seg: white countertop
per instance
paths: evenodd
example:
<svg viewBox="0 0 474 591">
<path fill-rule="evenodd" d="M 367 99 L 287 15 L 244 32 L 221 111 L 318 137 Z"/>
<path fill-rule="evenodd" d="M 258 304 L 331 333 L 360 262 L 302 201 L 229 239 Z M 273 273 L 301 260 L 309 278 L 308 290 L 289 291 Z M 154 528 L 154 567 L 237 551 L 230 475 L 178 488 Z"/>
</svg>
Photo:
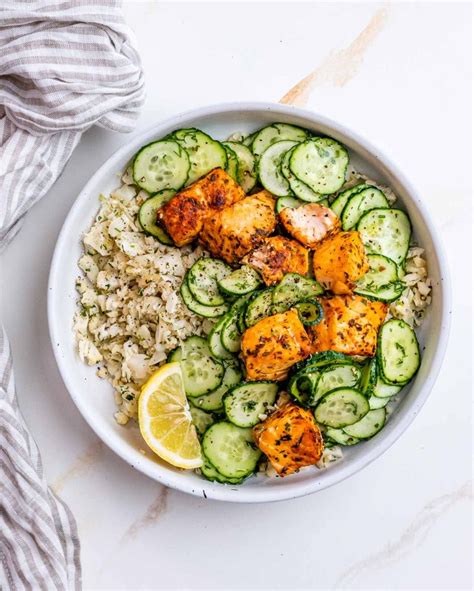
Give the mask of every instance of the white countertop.
<svg viewBox="0 0 474 591">
<path fill-rule="evenodd" d="M 472 349 L 470 336 L 471 294 L 469 275 L 471 186 L 470 117 L 470 6 L 464 3 L 401 3 L 383 9 L 377 4 L 305 3 L 158 3 L 126 2 L 125 15 L 136 32 L 147 76 L 148 98 L 136 131 L 173 114 L 209 103 L 240 100 L 279 100 L 293 85 L 315 70 L 310 89 L 296 97 L 296 102 L 346 124 L 372 141 L 399 165 L 423 195 L 444 240 L 452 272 L 454 309 L 450 344 L 441 374 L 425 407 L 410 428 L 388 452 L 362 472 L 332 488 L 298 500 L 266 505 L 233 505 L 196 498 L 164 488 L 134 470 L 102 445 L 76 410 L 57 372 L 50 345 L 46 317 L 47 276 L 55 241 L 68 209 L 93 171 L 129 138 L 94 128 L 87 132 L 55 187 L 29 215 L 21 232 L 1 258 L 1 316 L 12 344 L 20 406 L 42 452 L 46 476 L 76 515 L 81 539 L 84 589 L 350 589 L 470 589 L 472 584 L 471 493 L 471 379 Z"/>
</svg>

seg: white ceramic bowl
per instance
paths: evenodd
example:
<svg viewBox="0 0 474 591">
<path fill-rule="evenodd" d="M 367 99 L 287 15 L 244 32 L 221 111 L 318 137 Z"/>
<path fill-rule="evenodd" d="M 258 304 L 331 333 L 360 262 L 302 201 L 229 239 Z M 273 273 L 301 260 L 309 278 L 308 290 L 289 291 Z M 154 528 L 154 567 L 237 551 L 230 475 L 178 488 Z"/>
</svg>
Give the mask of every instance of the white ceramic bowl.
<svg viewBox="0 0 474 591">
<path fill-rule="evenodd" d="M 64 382 L 80 412 L 99 437 L 113 450 L 133 467 L 165 485 L 189 493 L 215 499 L 238 502 L 265 502 L 299 497 L 333 485 L 362 469 L 389 448 L 411 423 L 428 397 L 440 368 L 448 338 L 450 311 L 450 295 L 447 267 L 438 235 L 421 200 L 409 183 L 387 158 L 365 140 L 346 128 L 315 113 L 281 105 L 262 103 L 238 103 L 207 107 L 176 116 L 151 128 L 118 150 L 93 176 L 79 195 L 68 215 L 58 239 L 50 271 L 48 309 L 50 333 L 54 352 Z M 344 459 L 326 470 L 308 469 L 281 480 L 260 475 L 237 487 L 212 483 L 191 472 L 181 471 L 163 463 L 150 452 L 143 454 L 145 447 L 137 428 L 118 427 L 113 417 L 115 407 L 110 384 L 95 376 L 95 369 L 83 365 L 76 354 L 72 324 L 76 301 L 75 280 L 78 275 L 77 261 L 81 251 L 80 240 L 98 210 L 98 194 L 106 194 L 117 187 L 119 174 L 139 147 L 180 127 L 199 127 L 218 139 L 225 139 L 234 131 L 248 132 L 275 121 L 292 123 L 335 138 L 349 148 L 352 162 L 357 169 L 392 187 L 399 198 L 399 205 L 406 209 L 412 221 L 415 239 L 426 249 L 430 275 L 433 281 L 433 301 L 419 334 L 423 355 L 420 370 L 404 394 L 403 399 L 382 431 L 373 439 L 354 447 L 344 449 Z"/>
</svg>

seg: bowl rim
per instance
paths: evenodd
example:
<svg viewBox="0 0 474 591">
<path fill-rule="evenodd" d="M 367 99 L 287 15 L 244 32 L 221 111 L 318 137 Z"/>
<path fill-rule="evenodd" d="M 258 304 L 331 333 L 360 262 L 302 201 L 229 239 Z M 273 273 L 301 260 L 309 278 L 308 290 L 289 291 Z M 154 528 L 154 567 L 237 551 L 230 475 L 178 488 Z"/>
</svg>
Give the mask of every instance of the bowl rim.
<svg viewBox="0 0 474 591">
<path fill-rule="evenodd" d="M 52 349 L 62 379 L 71 398 L 86 422 L 104 443 L 131 466 L 165 486 L 201 497 L 233 502 L 267 502 L 297 498 L 322 490 L 346 479 L 364 468 L 387 451 L 407 429 L 423 406 L 432 390 L 440 370 L 446 350 L 450 332 L 452 303 L 450 274 L 444 247 L 440 235 L 416 189 L 392 161 L 377 147 L 350 128 L 314 111 L 272 102 L 225 102 L 187 110 L 148 127 L 113 153 L 93 174 L 77 196 L 64 221 L 56 242 L 49 274 L 47 303 L 48 325 Z M 307 482 L 296 483 L 291 491 L 284 487 L 266 488 L 256 496 L 253 489 L 240 487 L 237 495 L 235 488 L 212 482 L 205 482 L 205 491 L 186 481 L 185 474 L 168 471 L 158 464 L 150 465 L 141 461 L 125 448 L 121 448 L 96 425 L 92 415 L 77 393 L 55 345 L 58 328 L 53 308 L 53 291 L 58 282 L 61 244 L 69 232 L 69 221 L 80 206 L 84 196 L 101 176 L 107 175 L 113 161 L 123 159 L 131 149 L 149 140 L 150 136 L 167 127 L 179 126 L 181 121 L 235 113 L 258 112 L 305 119 L 316 125 L 321 125 L 349 138 L 373 156 L 402 185 L 422 216 L 433 244 L 442 279 L 440 283 L 441 313 L 439 335 L 432 358 L 430 371 L 411 405 L 411 411 L 399 419 L 397 427 L 392 430 L 375 446 L 346 466 L 344 472 L 333 475 L 329 473 L 322 485 L 317 477 Z"/>
</svg>

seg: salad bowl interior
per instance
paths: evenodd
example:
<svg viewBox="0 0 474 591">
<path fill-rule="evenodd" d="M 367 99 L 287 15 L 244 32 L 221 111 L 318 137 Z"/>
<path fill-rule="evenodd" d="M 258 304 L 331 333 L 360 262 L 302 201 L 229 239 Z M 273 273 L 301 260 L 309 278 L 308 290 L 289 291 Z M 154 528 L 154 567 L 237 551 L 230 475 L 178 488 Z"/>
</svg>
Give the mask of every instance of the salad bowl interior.
<svg viewBox="0 0 474 591">
<path fill-rule="evenodd" d="M 387 450 L 405 430 L 418 413 L 430 392 L 440 368 L 448 336 L 450 305 L 449 282 L 442 246 L 419 196 L 410 184 L 388 159 L 366 141 L 348 129 L 317 114 L 286 106 L 261 103 L 239 103 L 208 107 L 180 115 L 153 127 L 129 142 L 100 167 L 78 196 L 67 217 L 58 239 L 50 271 L 48 301 L 49 326 L 53 349 L 64 383 L 80 412 L 99 438 L 134 468 L 165 485 L 189 493 L 214 499 L 238 502 L 266 502 L 299 497 L 328 487 L 357 472 Z M 404 389 L 400 402 L 391 415 L 384 429 L 375 437 L 352 448 L 345 447 L 343 459 L 323 470 L 308 468 L 286 478 L 271 478 L 260 473 L 240 486 L 226 485 L 208 481 L 194 472 L 179 470 L 163 462 L 147 448 L 136 425 L 119 426 L 114 420 L 115 405 L 111 385 L 96 376 L 96 367 L 86 367 L 78 357 L 72 328 L 77 298 L 75 281 L 79 273 L 77 262 L 81 254 L 81 238 L 99 209 L 99 194 L 108 194 L 120 184 L 119 175 L 140 147 L 180 127 L 198 127 L 220 141 L 237 131 L 248 133 L 275 121 L 298 125 L 316 133 L 329 136 L 343 143 L 349 151 L 351 164 L 359 171 L 379 182 L 392 188 L 398 198 L 397 206 L 407 211 L 412 223 L 414 241 L 426 250 L 429 274 L 432 280 L 432 301 L 422 325 L 417 331 L 422 357 L 420 369 L 411 383 Z"/>
</svg>

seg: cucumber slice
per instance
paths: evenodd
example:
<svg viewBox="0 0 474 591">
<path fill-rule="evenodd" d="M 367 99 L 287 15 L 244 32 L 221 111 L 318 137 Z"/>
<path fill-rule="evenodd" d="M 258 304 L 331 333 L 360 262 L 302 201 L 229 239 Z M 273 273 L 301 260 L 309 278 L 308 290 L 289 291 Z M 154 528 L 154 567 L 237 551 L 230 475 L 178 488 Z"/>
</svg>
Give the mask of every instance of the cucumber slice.
<svg viewBox="0 0 474 591">
<path fill-rule="evenodd" d="M 350 198 L 345 207 L 342 214 L 342 229 L 346 231 L 355 227 L 362 216 L 367 212 L 373 209 L 380 208 L 389 208 L 389 204 L 383 192 L 375 187 L 370 186 L 358 192 Z"/>
<path fill-rule="evenodd" d="M 304 204 L 304 201 L 293 197 L 281 197 L 277 199 L 275 209 L 278 214 L 281 211 L 286 208 L 297 208 Z"/>
<path fill-rule="evenodd" d="M 350 388 L 343 387 L 331 391 L 323 396 L 316 407 L 315 412 L 315 417 L 317 422 L 329 427 L 338 428 L 342 428 L 353 424 L 359 421 L 369 412 L 369 405 L 367 399 L 360 391 Z"/>
<path fill-rule="evenodd" d="M 348 435 L 360 439 L 367 439 L 372 437 L 382 429 L 385 423 L 386 415 L 385 408 L 370 410 L 359 422 L 343 428 L 344 432 Z"/>
<path fill-rule="evenodd" d="M 289 166 L 292 173 L 301 181 L 310 187 L 313 191 L 322 195 L 330 194 L 339 190 L 345 181 L 345 175 L 349 159 L 348 154 L 344 146 L 330 138 L 319 138 L 310 139 L 296 146 L 290 158 Z"/>
<path fill-rule="evenodd" d="M 254 472 L 261 455 L 260 450 L 255 446 L 252 435 L 251 429 L 244 429 L 227 422 L 219 422 L 211 426 L 204 435 L 202 445 L 203 451 L 206 456 L 219 473 L 228 478 L 244 478 Z"/>
<path fill-rule="evenodd" d="M 248 329 L 259 321 L 272 314 L 273 299 L 273 288 L 269 288 L 261 292 L 253 299 L 249 303 L 245 315 L 245 324 Z"/>
<path fill-rule="evenodd" d="M 223 397 L 229 390 L 231 388 L 241 382 L 242 378 L 242 373 L 238 367 L 233 365 L 226 366 L 222 384 L 217 389 L 210 393 L 199 397 L 190 398 L 191 405 L 206 411 L 214 411 L 214 412 L 223 410 Z"/>
<path fill-rule="evenodd" d="M 227 478 L 218 472 L 217 470 L 208 459 L 204 455 L 203 459 L 203 463 L 200 469 L 203 476 L 208 480 L 212 481 L 216 481 L 223 484 L 240 484 L 243 479 L 241 478 Z"/>
<path fill-rule="evenodd" d="M 227 165 L 227 156 L 225 148 L 217 141 L 213 140 L 210 136 L 195 128 L 179 129 L 172 134 L 172 138 L 184 148 L 188 155 L 190 163 L 190 167 L 188 179 L 186 185 L 191 184 L 206 174 L 211 170 L 218 167 L 225 169 Z"/>
<path fill-rule="evenodd" d="M 402 386 L 386 384 L 381 378 L 382 377 L 378 376 L 375 385 L 373 389 L 373 395 L 381 399 L 386 399 L 387 401 L 392 397 L 399 393 L 402 388 Z"/>
<path fill-rule="evenodd" d="M 390 398 L 381 398 L 374 395 L 373 395 L 368 399 L 370 410 L 374 410 L 386 407 L 390 400 Z"/>
<path fill-rule="evenodd" d="M 330 208 L 329 207 L 329 200 L 327 197 L 320 200 L 319 203 L 322 206 Z"/>
<path fill-rule="evenodd" d="M 188 270 L 187 279 L 188 286 L 194 298 L 200 303 L 207 306 L 221 306 L 225 301 L 223 296 L 218 289 L 218 282 L 231 273 L 232 269 L 221 260 L 210 258 L 201 258 Z"/>
<path fill-rule="evenodd" d="M 394 261 L 382 255 L 376 255 L 372 254 L 367 256 L 369 267 L 369 271 L 358 281 L 354 292 L 360 295 L 387 302 L 391 302 L 399 298 L 405 289 L 405 285 L 398 279 L 398 268 Z"/>
<path fill-rule="evenodd" d="M 190 168 L 190 163 L 187 152 L 176 142 L 172 140 L 161 140 L 142 147 L 135 157 L 132 165 L 134 182 L 141 188 L 150 193 L 155 193 L 167 189 L 179 190 L 187 181 Z"/>
<path fill-rule="evenodd" d="M 297 178 L 292 172 L 290 168 L 290 161 L 294 148 L 293 148 L 283 155 L 281 162 L 281 172 L 288 182 L 291 190 L 297 197 L 306 202 L 320 202 L 323 197 L 321 194 L 315 192 L 308 186 Z"/>
<path fill-rule="evenodd" d="M 288 386 L 288 390 L 291 395 L 303 405 L 308 406 L 313 396 L 313 394 L 320 376 L 320 372 L 315 369 L 309 368 L 307 370 L 303 370 L 292 376 L 289 381 Z"/>
<path fill-rule="evenodd" d="M 138 213 L 138 218 L 140 225 L 145 232 L 157 238 L 162 243 L 166 245 L 172 245 L 173 241 L 162 227 L 158 226 L 156 222 L 157 218 L 157 211 L 174 196 L 175 191 L 170 189 L 166 189 L 147 199 L 141 206 Z"/>
<path fill-rule="evenodd" d="M 357 229 L 368 252 L 385 256 L 392 260 L 398 265 L 402 263 L 406 257 L 410 243 L 411 231 L 411 226 L 410 221 L 406 213 L 398 209 L 373 209 L 362 216 L 357 225 Z"/>
<path fill-rule="evenodd" d="M 223 143 L 224 148 L 226 152 L 227 160 L 226 172 L 238 183 L 238 168 L 239 162 L 236 154 L 234 150 L 229 146 L 225 143 Z"/>
<path fill-rule="evenodd" d="M 260 181 L 264 188 L 274 195 L 280 197 L 290 196 L 292 192 L 288 181 L 283 175 L 280 168 L 282 159 L 286 152 L 296 145 L 296 141 L 284 140 L 271 144 L 262 154 L 258 163 L 258 173 Z"/>
<path fill-rule="evenodd" d="M 283 123 L 275 123 L 261 129 L 256 133 L 251 145 L 252 151 L 257 160 L 270 145 L 279 141 L 288 140 L 296 142 L 303 142 L 309 135 L 307 131 L 301 128 L 291 125 Z"/>
<path fill-rule="evenodd" d="M 411 380 L 418 370 L 420 365 L 420 356 L 419 347 L 416 335 L 414 331 L 407 323 L 402 320 L 396 319 L 391 319 L 381 326 L 378 337 L 377 358 L 379 367 L 383 381 L 395 385 L 405 385 Z"/>
<path fill-rule="evenodd" d="M 312 301 L 306 301 L 300 302 L 294 305 L 294 307 L 297 311 L 301 321 L 304 326 L 313 326 L 317 324 L 322 320 L 323 316 L 323 309 L 321 305 L 316 299 Z"/>
<path fill-rule="evenodd" d="M 346 387 L 352 387 L 357 385 L 361 377 L 361 371 L 355 364 L 342 364 L 322 369 L 318 380 L 313 392 L 310 403 L 312 405 L 316 405 L 319 400 L 327 393 L 337 388 Z"/>
<path fill-rule="evenodd" d="M 218 286 L 220 290 L 226 294 L 235 295 L 243 295 L 248 294 L 258 288 L 262 282 L 260 275 L 251 267 L 245 265 L 218 281 Z"/>
<path fill-rule="evenodd" d="M 298 363 L 294 366 L 296 371 L 308 369 L 318 370 L 319 369 L 331 365 L 342 363 L 347 363 L 351 364 L 355 361 L 350 356 L 334 351 L 324 351 L 313 355 L 304 361 Z"/>
<path fill-rule="evenodd" d="M 310 300 L 323 293 L 323 289 L 317 281 L 295 273 L 288 273 L 283 278 L 279 284 L 275 288 L 273 294 L 273 303 L 275 312 L 282 312 L 289 309 L 297 303 L 306 300 Z"/>
<path fill-rule="evenodd" d="M 257 176 L 255 158 L 251 151 L 246 145 L 236 142 L 224 142 L 223 145 L 231 148 L 236 155 L 238 161 L 237 180 L 243 189 L 245 193 L 249 193 L 254 188 L 257 181 Z"/>
<path fill-rule="evenodd" d="M 228 305 L 224 304 L 219 306 L 209 306 L 199 303 L 192 295 L 187 283 L 187 278 L 185 278 L 180 289 L 180 294 L 186 306 L 193 312 L 201 316 L 209 318 L 213 318 L 221 316 L 228 311 Z"/>
<path fill-rule="evenodd" d="M 375 358 L 374 358 L 364 364 L 361 371 L 360 390 L 368 399 L 371 395 L 374 387 L 377 380 L 377 363 Z"/>
<path fill-rule="evenodd" d="M 168 353 L 167 358 L 167 363 L 176 362 L 181 361 L 182 357 L 182 348 L 178 346 L 170 352 Z"/>
<path fill-rule="evenodd" d="M 231 353 L 224 348 L 222 344 L 221 338 L 223 326 L 227 319 L 227 313 L 215 324 L 208 337 L 209 341 L 209 345 L 212 355 L 220 360 L 233 358 L 232 357 Z"/>
<path fill-rule="evenodd" d="M 224 320 L 221 331 L 221 342 L 224 349 L 231 353 L 236 353 L 240 351 L 241 347 L 241 337 L 239 321 L 242 313 L 246 306 L 249 296 L 241 296 L 232 306 Z"/>
<path fill-rule="evenodd" d="M 334 200 L 330 206 L 334 213 L 340 218 L 347 203 L 352 196 L 358 193 L 369 186 L 369 185 L 365 183 L 361 183 L 356 185 L 341 192 Z"/>
<path fill-rule="evenodd" d="M 242 144 L 247 147 L 250 147 L 252 144 L 257 132 L 253 132 L 245 137 L 244 138 L 242 141 Z"/>
<path fill-rule="evenodd" d="M 210 356 L 210 350 L 207 341 L 201 337 L 189 337 L 181 346 L 181 357 L 180 361 L 185 392 L 190 397 L 195 397 L 204 395 L 214 390 L 220 386 L 222 382 L 225 370 L 223 365 Z"/>
<path fill-rule="evenodd" d="M 193 423 L 199 435 L 203 435 L 209 426 L 210 427 L 215 421 L 213 415 L 198 408 L 190 404 L 190 411 Z"/>
<path fill-rule="evenodd" d="M 271 382 L 255 382 L 251 383 L 244 383 L 236 386 L 225 395 L 223 400 L 225 412 L 228 420 L 235 425 L 239 427 L 252 427 L 260 422 L 259 416 L 266 413 L 269 407 L 274 405 L 278 391 L 278 385 Z"/>
<path fill-rule="evenodd" d="M 323 437 L 327 437 L 331 440 L 340 445 L 351 446 L 359 443 L 360 439 L 350 436 L 341 429 L 327 428 L 324 432 Z"/>
</svg>

